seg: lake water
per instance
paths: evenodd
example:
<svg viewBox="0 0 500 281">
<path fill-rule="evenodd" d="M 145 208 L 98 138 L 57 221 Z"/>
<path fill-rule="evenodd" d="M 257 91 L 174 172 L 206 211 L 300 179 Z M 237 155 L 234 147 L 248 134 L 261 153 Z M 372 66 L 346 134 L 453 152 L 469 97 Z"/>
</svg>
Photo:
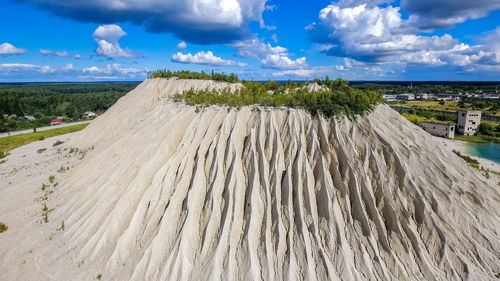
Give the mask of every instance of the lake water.
<svg viewBox="0 0 500 281">
<path fill-rule="evenodd" d="M 479 157 L 483 158 L 488 159 L 498 164 L 500 164 L 500 143 L 490 142 L 486 143 L 469 143 L 467 146 L 469 154 Z"/>
</svg>

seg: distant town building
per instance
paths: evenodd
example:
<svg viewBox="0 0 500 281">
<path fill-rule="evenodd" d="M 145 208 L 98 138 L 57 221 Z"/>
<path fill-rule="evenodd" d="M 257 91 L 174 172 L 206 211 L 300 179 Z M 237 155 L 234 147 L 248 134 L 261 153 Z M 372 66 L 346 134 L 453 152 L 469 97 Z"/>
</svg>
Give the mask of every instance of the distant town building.
<svg viewBox="0 0 500 281">
<path fill-rule="evenodd" d="M 25 121 L 33 121 L 37 119 L 33 116 L 25 115 L 25 116 L 18 118 Z"/>
<path fill-rule="evenodd" d="M 470 102 L 489 102 L 500 103 L 500 94 L 496 93 L 484 93 L 477 94 L 479 93 L 475 93 L 470 95 L 465 99 L 465 101 Z"/>
<path fill-rule="evenodd" d="M 62 123 L 62 120 L 60 119 L 53 119 L 51 120 L 50 121 L 50 125 L 58 125 Z"/>
<path fill-rule="evenodd" d="M 392 102 L 397 101 L 397 95 L 393 94 L 388 94 L 390 95 L 383 95 L 384 98 L 386 102 Z"/>
<path fill-rule="evenodd" d="M 490 100 L 498 100 L 500 98 L 500 94 L 496 93 L 488 93 L 483 95 L 483 98 L 487 100 L 489 99 Z"/>
<path fill-rule="evenodd" d="M 425 100 L 429 99 L 429 94 L 425 93 L 420 93 L 422 94 L 416 94 L 415 97 L 416 99 L 421 100 Z"/>
<path fill-rule="evenodd" d="M 458 123 L 457 128 L 459 133 L 465 135 L 472 135 L 476 134 L 479 130 L 479 128 L 481 121 L 481 111 L 458 111 Z"/>
<path fill-rule="evenodd" d="M 455 125 L 451 124 L 438 123 L 428 122 L 423 122 L 422 121 L 421 126 L 424 130 L 432 135 L 441 137 L 450 138 L 454 138 L 455 130 Z"/>
<path fill-rule="evenodd" d="M 407 93 L 403 93 L 405 94 L 399 94 L 397 97 L 398 100 L 407 100 L 405 101 L 415 100 L 415 94 Z"/>
<path fill-rule="evenodd" d="M 84 116 L 82 117 L 91 119 L 97 117 L 97 114 L 93 112 L 89 111 L 86 112 L 82 115 Z"/>
<path fill-rule="evenodd" d="M 459 101 L 462 99 L 462 95 L 457 93 L 439 93 L 441 94 L 437 94 L 436 97 L 437 100 L 448 101 Z"/>
</svg>

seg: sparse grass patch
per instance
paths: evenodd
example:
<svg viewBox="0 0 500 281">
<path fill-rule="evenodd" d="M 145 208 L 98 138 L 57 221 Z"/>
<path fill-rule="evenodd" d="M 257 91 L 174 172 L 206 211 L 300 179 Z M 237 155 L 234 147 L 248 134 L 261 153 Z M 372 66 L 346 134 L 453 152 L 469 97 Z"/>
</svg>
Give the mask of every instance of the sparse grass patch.
<svg viewBox="0 0 500 281">
<path fill-rule="evenodd" d="M 469 165 L 477 169 L 479 169 L 480 166 L 478 161 L 477 160 L 472 158 L 472 157 L 465 155 L 463 155 L 459 152 L 461 151 L 453 150 L 454 153 L 458 156 L 465 160 Z"/>
<path fill-rule="evenodd" d="M 49 213 L 53 211 L 55 209 L 49 209 L 47 205 L 45 204 L 47 203 L 43 203 L 42 211 L 41 216 L 42 214 L 42 222 L 47 223 L 49 222 L 49 216 L 48 218 Z"/>
<path fill-rule="evenodd" d="M 6 231 L 7 231 L 8 227 L 6 224 L 2 223 L 0 223 L 0 233 L 2 233 Z"/>
<path fill-rule="evenodd" d="M 476 134 L 478 135 L 469 136 L 459 135 L 455 135 L 455 139 L 458 140 L 476 143 L 486 143 L 491 141 L 495 142 L 500 143 L 500 137 L 490 136 L 483 135 L 481 134 Z"/>
<path fill-rule="evenodd" d="M 102 274 L 98 274 L 96 277 L 97 280 L 101 280 L 102 276 Z"/>
<path fill-rule="evenodd" d="M 65 142 L 59 140 L 57 141 L 53 144 L 54 147 L 60 145 L 64 143 Z"/>
<path fill-rule="evenodd" d="M 43 139 L 60 135 L 62 135 L 79 131 L 85 128 L 89 124 L 82 124 L 78 125 L 60 128 L 42 131 L 35 133 L 30 133 L 17 135 L 8 137 L 0 138 L 0 158 L 4 158 L 1 155 L 10 151 L 16 148 L 30 143 L 36 141 Z"/>
<path fill-rule="evenodd" d="M 459 151 L 455 150 L 453 150 L 454 153 L 463 159 L 472 167 L 476 169 L 481 172 L 486 179 L 489 179 L 490 177 L 490 173 L 495 175 L 500 176 L 500 173 L 490 169 L 485 168 L 481 166 L 480 165 L 479 161 L 476 160 L 471 157 L 466 155 L 462 155 Z"/>
<path fill-rule="evenodd" d="M 313 115 L 320 114 L 329 117 L 340 115 L 354 118 L 358 115 L 370 112 L 376 104 L 382 101 L 382 96 L 379 92 L 371 91 L 363 91 L 355 89 L 349 86 L 346 80 L 338 79 L 334 81 L 330 80 L 320 81 L 325 86 L 321 90 L 314 92 L 310 91 L 306 88 L 293 85 L 289 85 L 281 86 L 276 82 L 271 81 L 266 84 L 251 82 L 243 82 L 245 87 L 233 92 L 226 90 L 219 91 L 209 90 L 200 90 L 202 91 L 189 90 L 174 96 L 174 100 L 178 101 L 182 101 L 189 105 L 196 106 L 224 105 L 238 108 L 242 106 L 257 105 L 273 107 L 287 107 L 304 109 Z"/>
<path fill-rule="evenodd" d="M 447 121 L 439 120 L 433 117 L 429 117 L 421 116 L 416 114 L 406 113 L 405 112 L 401 113 L 401 115 L 411 122 L 419 126 L 423 122 L 427 122 L 440 123 L 447 124 L 451 122 L 449 121 Z"/>
<path fill-rule="evenodd" d="M 61 223 L 61 226 L 56 230 L 62 231 L 66 230 L 65 229 L 64 219 Z"/>
<path fill-rule="evenodd" d="M 43 149 L 39 149 L 38 148 L 37 153 L 42 153 L 46 151 L 48 149 L 45 148 L 41 148 Z"/>
<path fill-rule="evenodd" d="M 63 173 L 68 170 L 69 170 L 69 167 L 66 167 L 62 166 L 56 171 L 59 173 Z"/>
</svg>

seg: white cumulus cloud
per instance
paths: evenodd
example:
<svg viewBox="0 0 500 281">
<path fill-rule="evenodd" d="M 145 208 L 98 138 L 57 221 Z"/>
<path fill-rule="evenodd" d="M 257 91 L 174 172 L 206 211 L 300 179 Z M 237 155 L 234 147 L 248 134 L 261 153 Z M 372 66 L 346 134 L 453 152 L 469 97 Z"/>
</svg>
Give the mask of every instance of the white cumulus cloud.
<svg viewBox="0 0 500 281">
<path fill-rule="evenodd" d="M 408 29 L 405 22 L 402 18 L 398 7 L 389 6 L 384 8 L 375 6 L 370 8 L 365 4 L 353 7 L 344 8 L 332 4 L 321 10 L 319 14 L 319 22 L 307 27 L 314 40 L 322 44 L 321 48 L 326 54 L 342 57 L 351 57 L 363 61 L 378 61 L 391 60 L 396 56 L 425 49 L 439 50 L 448 49 L 454 46 L 458 42 L 449 35 L 437 36 L 424 36 L 412 34 Z"/>
<path fill-rule="evenodd" d="M 136 56 L 133 52 L 127 49 L 122 49 L 119 43 L 119 41 L 122 37 L 128 35 L 120 26 L 113 24 L 109 25 L 102 25 L 97 28 L 93 33 L 93 37 L 97 44 L 96 53 L 99 55 L 109 58 L 135 58 Z"/>
<path fill-rule="evenodd" d="M 300 77 L 304 78 L 315 77 L 319 77 L 324 75 L 331 74 L 333 70 L 331 67 L 319 66 L 320 67 L 316 67 L 305 69 L 286 70 L 272 73 L 272 76 L 277 77 Z"/>
<path fill-rule="evenodd" d="M 5 64 L 0 64 L 0 73 L 5 76 L 13 75 L 21 73 L 29 72 L 33 72 L 41 74 L 45 74 L 52 73 L 55 71 L 52 67 L 44 65 L 39 65 L 20 63 L 9 63 Z"/>
<path fill-rule="evenodd" d="M 42 7 L 60 16 L 86 22 L 110 23 L 126 21 L 145 26 L 148 31 L 159 32 L 170 32 L 189 42 L 200 43 L 226 43 L 242 39 L 249 35 L 248 24 L 260 20 L 265 9 L 266 0 L 191 0 L 187 1 L 171 0 L 146 0 L 142 1 L 132 0 L 107 1 L 99 0 L 18 0 L 22 2 L 34 3 L 37 7 Z"/>
<path fill-rule="evenodd" d="M 132 68 L 127 68 L 123 67 L 119 64 L 109 64 L 104 67 L 101 68 L 96 66 L 92 66 L 87 68 L 85 68 L 81 71 L 84 73 L 96 75 L 103 75 L 121 77 L 125 77 L 129 76 L 134 77 L 145 72 L 145 70 L 144 69 Z"/>
<path fill-rule="evenodd" d="M 238 62 L 231 60 L 227 60 L 220 57 L 214 55 L 212 51 L 203 52 L 205 51 L 201 51 L 193 55 L 193 54 L 189 53 L 185 54 L 178 52 L 171 57 L 172 61 L 180 63 L 193 64 L 207 65 L 216 66 L 234 66 L 243 67 L 248 65 L 246 63 Z"/>
<path fill-rule="evenodd" d="M 135 68 L 123 67 L 119 64 L 109 64 L 103 67 L 93 66 L 80 69 L 75 68 L 71 63 L 61 67 L 57 67 L 45 65 L 30 64 L 22 63 L 9 63 L 7 64 L 0 64 L 0 78 L 7 79 L 7 81 L 15 80 L 26 81 L 66 81 L 89 80 L 140 80 L 146 77 L 147 70 Z"/>
<path fill-rule="evenodd" d="M 23 54 L 27 53 L 27 50 L 22 48 L 18 48 L 7 42 L 0 44 L 0 55 L 14 55 Z"/>
<path fill-rule="evenodd" d="M 39 51 L 41 55 L 51 56 L 62 57 L 73 58 L 77 59 L 81 58 L 81 55 L 77 54 L 72 54 L 66 51 L 58 51 L 60 52 L 50 50 L 42 49 L 39 50 Z"/>
<path fill-rule="evenodd" d="M 178 43 L 176 47 L 178 50 L 183 50 L 187 48 L 187 45 L 185 41 L 182 41 Z"/>
<path fill-rule="evenodd" d="M 255 58 L 259 60 L 263 68 L 282 69 L 301 69 L 307 67 L 306 58 L 304 57 L 295 59 L 291 59 L 287 49 L 280 46 L 271 47 L 271 44 L 267 44 L 256 38 L 245 40 L 234 43 L 230 45 L 236 49 L 239 56 L 250 58 Z"/>
<path fill-rule="evenodd" d="M 402 1 L 401 7 L 394 7 L 390 5 L 377 6 L 382 3 L 391 3 L 395 1 L 372 0 L 360 1 L 341 0 L 326 7 L 319 12 L 318 21 L 306 27 L 311 36 L 312 40 L 319 44 L 319 50 L 328 55 L 343 58 L 343 64 L 336 67 L 339 71 L 356 70 L 362 70 L 372 72 L 384 72 L 379 66 L 386 65 L 391 65 L 397 68 L 403 68 L 410 65 L 420 67 L 460 67 L 466 71 L 481 69 L 499 70 L 500 54 L 494 42 L 500 42 L 500 30 L 493 31 L 483 38 L 485 45 L 470 45 L 462 43 L 448 34 L 440 35 L 425 35 L 427 29 L 442 26 L 449 26 L 467 19 L 481 17 L 490 10 L 500 6 L 488 0 L 484 0 L 485 7 L 454 1 L 448 3 L 438 0 L 443 6 L 439 8 L 442 13 L 436 13 L 434 1 L 425 1 L 408 0 Z M 416 13 L 403 18 L 401 9 L 406 8 Z M 449 12 L 442 7 L 450 7 Z M 435 21 L 429 20 L 435 16 Z M 463 11 L 470 11 L 469 15 Z M 418 17 L 420 23 L 415 22 Z M 428 3 L 423 6 L 421 2 Z M 462 17 L 452 15 L 464 15 Z"/>
<path fill-rule="evenodd" d="M 455 24 L 464 22 L 470 19 L 478 19 L 486 16 L 492 11 L 500 9 L 500 1 L 496 0 L 455 1 L 445 0 L 401 0 L 401 8 L 410 13 L 409 23 L 414 26 L 420 29 L 425 29 L 448 28 L 453 27 Z"/>
</svg>

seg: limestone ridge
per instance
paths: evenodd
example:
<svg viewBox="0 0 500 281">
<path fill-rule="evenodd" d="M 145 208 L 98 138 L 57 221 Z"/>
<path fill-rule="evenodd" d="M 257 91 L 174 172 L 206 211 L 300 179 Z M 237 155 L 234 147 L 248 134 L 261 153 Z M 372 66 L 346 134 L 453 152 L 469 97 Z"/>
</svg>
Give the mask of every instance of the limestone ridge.
<svg viewBox="0 0 500 281">
<path fill-rule="evenodd" d="M 495 280 L 500 270 L 500 198 L 498 189 L 459 157 L 441 147 L 432 137 L 385 105 L 378 105 L 373 112 L 355 119 L 314 117 L 302 110 L 253 106 L 238 108 L 211 106 L 198 110 L 194 107 L 169 100 L 169 96 L 187 89 L 236 89 L 242 85 L 196 80 L 164 79 L 148 79 L 68 142 L 68 146 L 95 147 L 79 165 L 65 174 L 55 200 L 54 221 L 64 220 L 66 228 L 59 242 L 43 242 L 37 267 L 17 273 L 0 257 L 2 272 L 28 280 L 66 280 L 69 275 L 75 280 L 90 280 L 101 272 L 104 280 Z M 37 225 L 28 236 L 35 240 L 48 230 Z"/>
</svg>

